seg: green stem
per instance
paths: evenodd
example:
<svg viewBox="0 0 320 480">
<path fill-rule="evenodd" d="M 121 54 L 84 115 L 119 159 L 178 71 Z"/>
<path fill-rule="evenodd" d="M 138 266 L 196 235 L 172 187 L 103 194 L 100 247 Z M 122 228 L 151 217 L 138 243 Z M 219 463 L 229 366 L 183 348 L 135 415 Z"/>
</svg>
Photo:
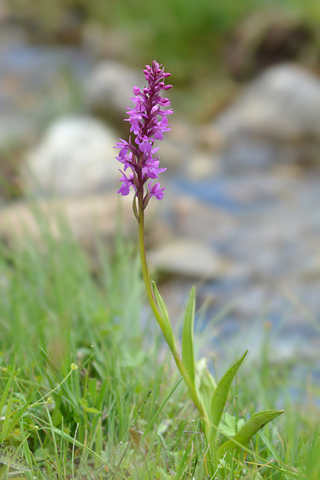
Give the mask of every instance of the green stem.
<svg viewBox="0 0 320 480">
<path fill-rule="evenodd" d="M 146 258 L 145 248 L 144 231 L 144 212 L 140 207 L 139 212 L 139 247 L 141 264 L 142 268 L 142 272 L 147 294 L 149 302 L 155 317 L 157 321 L 160 326 L 162 331 L 164 330 L 163 321 L 156 304 L 153 292 L 149 273 Z"/>
<path fill-rule="evenodd" d="M 139 247 L 142 270 L 143 277 L 149 302 L 154 315 L 166 339 L 164 328 L 164 323 L 156 303 L 153 292 L 149 273 L 147 264 L 145 248 L 144 221 L 144 213 L 140 204 L 139 209 Z M 176 364 L 181 375 L 183 376 L 191 397 L 203 420 L 207 421 L 207 419 L 197 395 L 195 388 L 189 376 L 183 363 L 175 343 L 174 338 L 172 346 L 167 342 L 174 358 Z"/>
</svg>

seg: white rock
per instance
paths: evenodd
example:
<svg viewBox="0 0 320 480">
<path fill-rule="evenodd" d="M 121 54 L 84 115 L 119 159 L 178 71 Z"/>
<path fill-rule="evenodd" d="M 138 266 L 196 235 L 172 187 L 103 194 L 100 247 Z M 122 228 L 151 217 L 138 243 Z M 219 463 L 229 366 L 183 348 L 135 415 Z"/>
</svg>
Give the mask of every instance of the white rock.
<svg viewBox="0 0 320 480">
<path fill-rule="evenodd" d="M 117 117 L 123 119 L 128 106 L 132 103 L 130 99 L 133 95 L 133 86 L 143 87 L 146 83 L 143 74 L 135 71 L 119 63 L 110 61 L 106 61 L 99 64 L 85 82 L 84 91 L 87 105 L 92 109 L 113 117 Z"/>
<path fill-rule="evenodd" d="M 115 133 L 96 120 L 90 117 L 66 117 L 59 120 L 49 127 L 42 141 L 34 151 L 30 152 L 23 167 L 23 176 L 28 190 L 35 194 L 54 195 L 79 195 L 98 192 L 103 189 L 120 176 L 115 156 L 116 152 L 113 148 L 117 140 Z"/>
<path fill-rule="evenodd" d="M 320 140 L 320 80 L 304 69 L 293 65 L 285 64 L 270 68 L 266 71 L 247 87 L 233 105 L 216 118 L 215 125 L 228 137 L 241 134 L 249 134 L 271 138 L 282 141 L 295 141 L 312 137 Z"/>
</svg>

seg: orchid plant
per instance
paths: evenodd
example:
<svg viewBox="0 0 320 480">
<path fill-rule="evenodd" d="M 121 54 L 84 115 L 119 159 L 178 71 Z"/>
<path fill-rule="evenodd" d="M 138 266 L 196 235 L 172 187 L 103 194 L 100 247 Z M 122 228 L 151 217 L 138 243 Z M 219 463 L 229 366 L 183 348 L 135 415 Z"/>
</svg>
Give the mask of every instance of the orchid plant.
<svg viewBox="0 0 320 480">
<path fill-rule="evenodd" d="M 115 148 L 119 149 L 119 154 L 116 158 L 122 164 L 119 193 L 123 196 L 129 195 L 130 189 L 134 191 L 133 202 L 133 211 L 139 225 L 139 247 L 143 277 L 150 306 L 170 349 L 177 367 L 186 384 L 189 394 L 201 417 L 206 438 L 215 459 L 219 459 L 229 452 L 246 445 L 253 436 L 265 425 L 284 412 L 280 410 L 268 410 L 256 413 L 243 426 L 243 422 L 236 426 L 232 435 L 226 435 L 220 422 L 226 405 L 227 398 L 233 379 L 246 356 L 247 352 L 228 370 L 217 384 L 203 361 L 195 363 L 194 354 L 195 287 L 192 288 L 185 313 L 182 337 L 182 351 L 180 355 L 166 306 L 155 284 L 150 278 L 146 257 L 145 240 L 145 224 L 144 213 L 152 196 L 159 200 L 163 198 L 165 189 L 161 187 L 157 177 L 167 169 L 160 167 L 159 157 L 155 156 L 159 148 L 155 146 L 155 141 L 163 139 L 163 133 L 170 130 L 167 117 L 174 112 L 170 109 L 165 109 L 171 105 L 169 99 L 161 96 L 161 91 L 168 91 L 173 85 L 165 85 L 165 79 L 171 75 L 165 72 L 163 66 L 154 61 L 151 66 L 147 65 L 144 73 L 147 84 L 143 89 L 133 87 L 134 95 L 131 99 L 135 106 L 127 111 L 131 134 L 128 141 L 120 139 Z M 221 432 L 229 439 L 218 446 L 218 432 Z"/>
</svg>

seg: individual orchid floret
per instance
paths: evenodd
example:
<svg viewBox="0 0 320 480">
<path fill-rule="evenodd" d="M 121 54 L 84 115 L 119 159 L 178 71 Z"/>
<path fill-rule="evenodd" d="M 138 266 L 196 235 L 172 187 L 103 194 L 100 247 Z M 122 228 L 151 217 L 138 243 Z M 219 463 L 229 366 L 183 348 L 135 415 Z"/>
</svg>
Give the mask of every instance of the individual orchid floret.
<svg viewBox="0 0 320 480">
<path fill-rule="evenodd" d="M 134 178 L 134 174 L 131 172 L 129 172 L 128 177 L 120 170 L 121 173 L 123 174 L 120 180 L 122 183 L 122 184 L 118 192 L 119 193 L 123 196 L 125 196 L 129 194 L 130 188 L 132 185 L 135 189 L 133 178 Z"/>
<path fill-rule="evenodd" d="M 159 200 L 161 200 L 163 198 L 164 194 L 163 191 L 164 193 L 165 188 L 160 188 L 160 183 L 157 183 L 151 187 L 150 190 L 150 196 L 154 196 Z"/>
<path fill-rule="evenodd" d="M 151 184 L 166 168 L 160 168 L 159 157 L 152 158 L 159 148 L 154 146 L 155 140 L 162 140 L 164 132 L 171 131 L 167 116 L 173 113 L 171 109 L 163 109 L 171 105 L 169 99 L 160 95 L 162 90 L 169 90 L 173 85 L 165 85 L 164 80 L 171 74 L 164 72 L 163 66 L 154 61 L 151 66 L 147 65 L 143 71 L 148 85 L 142 89 L 135 86 L 132 91 L 134 95 L 131 99 L 135 107 L 126 109 L 129 118 L 125 119 L 130 123 L 130 131 L 134 136 L 133 141 L 130 137 L 128 142 L 120 138 L 115 147 L 119 149 L 119 154 L 116 158 L 123 166 L 122 176 L 120 178 L 122 185 L 118 192 L 122 195 L 128 195 L 132 186 L 135 192 L 134 201 L 138 200 L 139 207 L 145 209 L 151 197 L 155 196 L 159 201 L 164 195 L 164 188 L 160 188 L 160 183 Z M 132 170 L 127 173 L 127 169 Z"/>
</svg>

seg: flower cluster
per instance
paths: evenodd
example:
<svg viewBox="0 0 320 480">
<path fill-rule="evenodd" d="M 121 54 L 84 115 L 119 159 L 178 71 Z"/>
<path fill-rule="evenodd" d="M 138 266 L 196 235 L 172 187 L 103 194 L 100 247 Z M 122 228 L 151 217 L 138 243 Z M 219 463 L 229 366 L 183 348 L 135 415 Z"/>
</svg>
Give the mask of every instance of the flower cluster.
<svg viewBox="0 0 320 480">
<path fill-rule="evenodd" d="M 170 105 L 168 98 L 164 98 L 160 96 L 161 90 L 169 90 L 173 85 L 165 85 L 163 80 L 171 74 L 164 72 L 164 68 L 155 61 L 153 61 L 151 66 L 147 65 L 145 70 L 142 70 L 149 85 L 141 89 L 135 86 L 133 89 L 134 97 L 131 98 L 136 107 L 132 108 L 128 108 L 127 113 L 129 118 L 125 120 L 130 122 L 130 132 L 133 132 L 134 138 L 133 143 L 130 135 L 129 142 L 122 139 L 114 146 L 120 150 L 117 159 L 123 166 L 122 175 L 120 179 L 122 183 L 121 187 L 118 192 L 122 195 L 128 195 L 131 187 L 135 190 L 140 207 L 144 209 L 147 205 L 151 197 L 154 196 L 159 200 L 163 198 L 163 194 L 164 188 L 160 188 L 160 183 L 153 183 L 154 179 L 158 179 L 159 174 L 165 171 L 165 168 L 159 168 L 159 157 L 153 157 L 159 148 L 154 146 L 155 140 L 163 140 L 163 133 L 170 130 L 166 116 L 173 113 L 171 109 L 164 110 L 163 108 Z"/>
</svg>

